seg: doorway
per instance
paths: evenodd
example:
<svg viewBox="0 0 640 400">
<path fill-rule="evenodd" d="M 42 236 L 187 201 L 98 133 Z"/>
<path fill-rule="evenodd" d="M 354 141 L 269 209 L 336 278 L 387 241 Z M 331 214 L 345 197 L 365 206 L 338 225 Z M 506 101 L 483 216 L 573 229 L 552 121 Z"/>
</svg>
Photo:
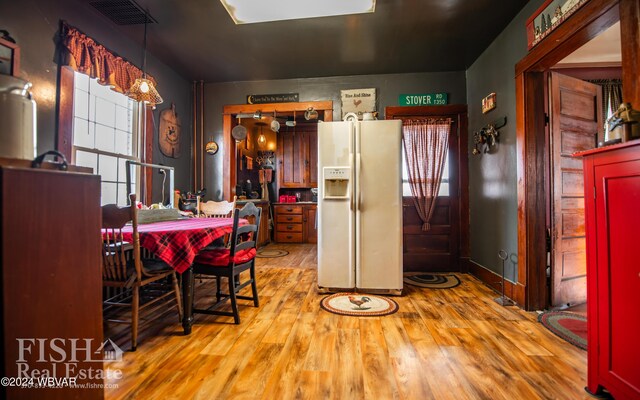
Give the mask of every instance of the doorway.
<svg viewBox="0 0 640 400">
<path fill-rule="evenodd" d="M 623 101 L 640 105 L 640 85 L 637 81 L 637 73 L 640 62 L 640 31 L 636 28 L 640 22 L 640 4 L 635 0 L 591 0 L 583 5 L 568 19 L 554 30 L 515 65 L 516 99 L 516 118 L 518 213 L 518 284 L 523 286 L 524 291 L 515 299 L 528 310 L 544 309 L 548 305 L 547 270 L 547 205 L 548 189 L 545 185 L 544 171 L 548 162 L 548 142 L 546 133 L 546 98 L 536 94 L 544 92 L 546 86 L 545 73 L 562 59 L 619 21 L 621 34 L 625 41 L 622 47 L 622 76 L 626 83 L 623 89 Z"/>
<path fill-rule="evenodd" d="M 467 105 L 450 105 L 448 106 L 416 107 L 385 107 L 385 119 L 399 119 L 450 118 L 452 122 L 449 138 L 448 173 L 446 184 L 446 195 L 440 194 L 437 199 L 432 221 L 432 229 L 426 232 L 422 230 L 422 223 L 409 192 L 403 198 L 403 266 L 405 272 L 469 272 L 469 209 L 468 178 Z"/>
<path fill-rule="evenodd" d="M 577 306 L 586 302 L 586 246 L 582 159 L 572 157 L 573 153 L 590 149 L 603 144 L 608 138 L 605 134 L 605 121 L 618 107 L 621 97 L 621 66 L 620 27 L 618 22 L 556 64 L 547 74 L 548 112 L 549 117 L 548 132 L 548 170 L 546 174 L 548 191 L 547 222 L 549 262 L 547 276 L 548 295 L 547 300 L 548 308 L 563 309 Z"/>
</svg>

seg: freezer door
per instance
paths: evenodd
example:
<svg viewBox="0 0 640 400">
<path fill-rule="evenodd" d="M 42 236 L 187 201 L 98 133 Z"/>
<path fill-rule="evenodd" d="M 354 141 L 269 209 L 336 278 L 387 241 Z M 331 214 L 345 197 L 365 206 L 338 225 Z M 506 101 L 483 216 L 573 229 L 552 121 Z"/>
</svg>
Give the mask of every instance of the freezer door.
<svg viewBox="0 0 640 400">
<path fill-rule="evenodd" d="M 353 209 L 354 205 L 352 200 L 354 171 L 353 166 L 353 134 L 354 122 L 325 122 L 318 124 L 318 169 L 319 173 L 318 182 L 318 285 L 319 289 L 353 289 L 355 285 L 354 227 L 355 219 Z M 348 196 L 341 198 L 326 198 L 324 191 L 324 171 L 332 171 L 337 168 L 348 169 L 350 175 L 348 191 Z"/>
<path fill-rule="evenodd" d="M 388 121 L 362 121 L 356 137 L 356 185 L 355 189 L 356 209 L 356 288 L 367 289 L 403 290 L 402 230 L 402 191 L 401 120 L 390 120 Z"/>
</svg>

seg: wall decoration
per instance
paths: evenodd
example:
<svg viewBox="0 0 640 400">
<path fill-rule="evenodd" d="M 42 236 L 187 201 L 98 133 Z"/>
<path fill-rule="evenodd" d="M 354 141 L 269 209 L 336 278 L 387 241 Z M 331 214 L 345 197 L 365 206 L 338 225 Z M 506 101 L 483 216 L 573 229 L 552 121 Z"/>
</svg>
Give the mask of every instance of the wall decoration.
<svg viewBox="0 0 640 400">
<path fill-rule="evenodd" d="M 538 10 L 527 20 L 526 25 L 528 49 L 530 50 L 536 45 L 565 20 L 589 0 L 546 0 Z"/>
<path fill-rule="evenodd" d="M 255 104 L 276 103 L 295 102 L 299 102 L 299 93 L 289 93 L 287 94 L 261 94 L 247 95 L 247 104 Z"/>
<path fill-rule="evenodd" d="M 341 90 L 342 110 L 342 119 L 347 113 L 351 112 L 356 113 L 361 120 L 365 112 L 372 113 L 376 111 L 376 91 L 375 87 L 370 89 L 359 89 Z"/>
<path fill-rule="evenodd" d="M 473 133 L 474 141 L 474 146 L 472 152 L 473 155 L 478 155 L 484 153 L 490 153 L 499 141 L 499 137 L 500 135 L 498 130 L 506 125 L 507 121 L 507 116 L 493 122 Z"/>
<path fill-rule="evenodd" d="M 12 40 L 6 31 L 0 31 L 0 32 L 5 33 L 0 39 L 0 74 L 15 76 L 19 76 L 19 70 L 20 48 Z"/>
<path fill-rule="evenodd" d="M 496 93 L 490 93 L 489 95 L 485 97 L 482 101 L 482 112 L 483 114 L 488 112 L 492 110 L 497 107 L 496 98 Z"/>
<path fill-rule="evenodd" d="M 205 151 L 210 155 L 215 155 L 217 152 L 219 148 L 218 144 L 211 138 L 209 142 L 205 144 Z"/>
<path fill-rule="evenodd" d="M 170 107 L 160 112 L 159 139 L 159 146 L 162 153 L 166 156 L 174 158 L 180 158 L 180 122 L 177 114 L 175 110 L 175 105 L 173 102 Z"/>
<path fill-rule="evenodd" d="M 429 93 L 425 94 L 399 94 L 398 104 L 401 106 L 423 106 L 444 105 L 448 104 L 448 93 Z"/>
</svg>

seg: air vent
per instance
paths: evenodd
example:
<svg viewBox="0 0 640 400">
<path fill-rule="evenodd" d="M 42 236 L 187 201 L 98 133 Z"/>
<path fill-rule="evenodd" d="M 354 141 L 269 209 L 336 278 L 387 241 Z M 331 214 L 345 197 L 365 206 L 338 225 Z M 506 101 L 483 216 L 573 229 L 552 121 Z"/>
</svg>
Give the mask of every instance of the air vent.
<svg viewBox="0 0 640 400">
<path fill-rule="evenodd" d="M 118 25 L 126 25 L 145 24 L 145 14 L 148 22 L 146 23 L 157 23 L 157 21 L 147 13 L 133 0 L 104 0 L 100 1 L 93 1 L 89 4 Z"/>
</svg>

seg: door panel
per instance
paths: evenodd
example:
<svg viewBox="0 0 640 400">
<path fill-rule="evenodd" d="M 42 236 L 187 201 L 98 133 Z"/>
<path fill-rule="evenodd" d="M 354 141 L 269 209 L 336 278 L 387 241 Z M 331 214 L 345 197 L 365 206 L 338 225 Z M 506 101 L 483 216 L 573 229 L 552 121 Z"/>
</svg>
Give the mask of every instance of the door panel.
<svg viewBox="0 0 640 400">
<path fill-rule="evenodd" d="M 597 133 L 600 126 L 601 90 L 599 86 L 553 72 L 550 77 L 550 116 L 551 128 L 550 132 L 551 154 L 551 229 L 552 233 L 551 306 L 555 307 L 568 304 L 578 304 L 586 301 L 586 264 L 584 214 L 584 181 L 581 160 L 571 157 L 574 152 L 595 148 Z"/>
</svg>

